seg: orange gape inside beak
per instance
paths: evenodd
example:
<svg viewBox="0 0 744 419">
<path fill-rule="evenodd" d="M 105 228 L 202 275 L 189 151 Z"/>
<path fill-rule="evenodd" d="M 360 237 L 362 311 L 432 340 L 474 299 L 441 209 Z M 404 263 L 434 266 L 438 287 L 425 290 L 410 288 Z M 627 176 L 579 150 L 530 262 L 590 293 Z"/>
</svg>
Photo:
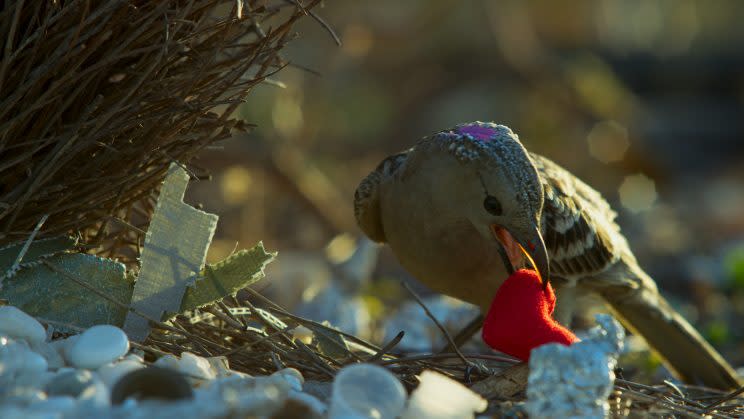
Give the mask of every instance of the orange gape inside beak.
<svg viewBox="0 0 744 419">
<path fill-rule="evenodd" d="M 508 230 L 496 224 L 492 224 L 490 228 L 493 234 L 504 248 L 513 269 L 516 271 L 526 265 L 526 267 L 535 271 L 536 272 L 541 283 L 544 283 L 543 279 L 534 261 L 527 250 L 516 240 L 514 238 Z M 534 247 L 534 243 L 530 243 L 531 246 Z M 525 259 L 529 263 L 525 264 Z"/>
</svg>

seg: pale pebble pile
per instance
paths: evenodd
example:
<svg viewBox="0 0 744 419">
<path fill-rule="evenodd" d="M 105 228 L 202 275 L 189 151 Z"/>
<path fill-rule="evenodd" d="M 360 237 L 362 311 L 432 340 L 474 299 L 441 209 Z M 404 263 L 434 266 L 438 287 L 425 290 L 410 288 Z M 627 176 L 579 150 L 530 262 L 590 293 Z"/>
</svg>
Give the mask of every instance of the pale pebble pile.
<svg viewBox="0 0 744 419">
<path fill-rule="evenodd" d="M 287 368 L 268 376 L 253 377 L 230 369 L 225 357 L 205 358 L 186 352 L 179 357 L 168 355 L 161 357 L 149 368 L 138 354 L 131 353 L 126 334 L 119 328 L 109 325 L 94 326 L 80 334 L 51 342 L 47 332 L 37 320 L 12 306 L 1 306 L 0 311 L 0 419 L 129 418 L 176 417 L 180 419 L 201 418 L 248 417 L 262 418 L 289 417 L 345 419 L 346 415 L 334 415 L 326 402 L 302 390 L 306 383 L 297 369 Z M 457 382 L 448 379 L 428 377 L 429 384 L 416 390 L 404 410 L 405 392 L 394 416 L 410 417 L 429 410 L 425 407 L 435 396 L 441 405 L 459 406 L 451 412 L 440 411 L 439 419 L 472 418 L 475 412 L 485 408 L 485 401 Z M 112 389 L 116 400 L 118 391 L 128 379 L 141 374 L 137 372 L 171 371 L 190 394 L 177 400 L 121 398 L 121 404 L 112 403 Z M 351 406 L 374 400 L 381 389 L 371 387 L 363 376 L 349 385 L 359 386 L 358 391 L 334 391 L 329 400 L 331 407 L 338 403 L 343 394 L 352 394 L 355 399 L 342 402 Z M 362 411 L 357 418 L 379 418 L 378 411 L 373 407 Z M 392 373 L 378 366 L 370 366 L 389 376 L 389 384 L 402 388 Z"/>
<path fill-rule="evenodd" d="M 136 400 L 131 398 L 118 405 L 111 404 L 111 390 L 123 375 L 147 367 L 141 357 L 129 352 L 129 342 L 125 333 L 117 327 L 109 325 L 94 326 L 80 334 L 65 339 L 49 341 L 45 328 L 35 319 L 15 307 L 3 305 L 0 309 L 0 419 L 27 418 L 52 419 L 61 418 L 131 418 L 176 417 L 180 419 L 241 416 L 249 413 L 253 417 L 269 417 L 290 401 L 303 407 L 303 417 L 321 417 L 326 411 L 326 404 L 308 393 L 302 393 L 304 379 L 299 371 L 289 368 L 264 377 L 256 377 L 230 370 L 225 357 L 205 358 L 186 352 L 180 358 L 169 354 L 155 361 L 155 366 L 171 369 L 184 375 L 193 388 L 193 398 L 176 401 Z"/>
</svg>

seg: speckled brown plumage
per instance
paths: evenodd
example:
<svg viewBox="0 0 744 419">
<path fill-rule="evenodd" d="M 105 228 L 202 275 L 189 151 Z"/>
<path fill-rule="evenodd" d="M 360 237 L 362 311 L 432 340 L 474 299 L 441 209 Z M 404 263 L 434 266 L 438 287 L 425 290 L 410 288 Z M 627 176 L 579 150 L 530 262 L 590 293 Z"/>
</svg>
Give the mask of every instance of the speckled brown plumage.
<svg viewBox="0 0 744 419">
<path fill-rule="evenodd" d="M 502 260 L 495 256 L 501 249 L 489 230 L 490 225 L 502 226 L 516 237 L 526 235 L 532 225 L 541 233 L 550 262 L 551 279 L 558 290 L 558 305 L 573 304 L 560 290 L 573 289 L 600 294 L 628 328 L 642 335 L 681 379 L 727 390 L 738 386 L 739 380 L 731 367 L 660 295 L 654 282 L 639 266 L 615 220 L 616 214 L 598 192 L 547 158 L 528 152 L 514 133 L 508 127 L 491 123 L 475 122 L 458 125 L 425 138 L 409 150 L 386 158 L 360 184 L 355 197 L 355 214 L 360 227 L 373 240 L 388 243 L 404 267 L 435 290 L 481 306 L 484 311 L 506 276 Z M 485 196 L 498 200 L 504 214 L 488 214 L 483 208 Z"/>
</svg>

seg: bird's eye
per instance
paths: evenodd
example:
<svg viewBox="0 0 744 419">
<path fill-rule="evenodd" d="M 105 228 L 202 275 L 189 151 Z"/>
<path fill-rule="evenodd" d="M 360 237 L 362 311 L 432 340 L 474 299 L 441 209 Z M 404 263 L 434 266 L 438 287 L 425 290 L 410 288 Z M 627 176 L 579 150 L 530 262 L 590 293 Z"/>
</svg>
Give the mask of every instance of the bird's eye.
<svg viewBox="0 0 744 419">
<path fill-rule="evenodd" d="M 497 215 L 497 216 L 502 214 L 502 208 L 500 203 L 496 197 L 489 195 L 484 199 L 483 205 L 486 210 L 493 215 Z"/>
</svg>

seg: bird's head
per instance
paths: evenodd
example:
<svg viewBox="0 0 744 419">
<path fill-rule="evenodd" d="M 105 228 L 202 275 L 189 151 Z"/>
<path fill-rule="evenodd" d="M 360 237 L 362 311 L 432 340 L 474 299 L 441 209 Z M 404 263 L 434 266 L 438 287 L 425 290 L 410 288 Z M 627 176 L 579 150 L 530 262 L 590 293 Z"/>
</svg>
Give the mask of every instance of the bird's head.
<svg viewBox="0 0 744 419">
<path fill-rule="evenodd" d="M 416 167 L 417 177 L 425 173 L 428 178 L 418 192 L 426 194 L 433 213 L 454 214 L 466 218 L 485 240 L 497 240 L 500 244 L 501 253 L 508 272 L 524 266 L 535 269 L 543 279 L 543 284 L 547 284 L 550 277 L 548 254 L 540 231 L 543 203 L 543 188 L 533 162 L 516 135 L 508 127 L 492 123 L 474 122 L 459 125 L 432 135 L 416 146 L 409 155 L 410 169 Z"/>
</svg>

